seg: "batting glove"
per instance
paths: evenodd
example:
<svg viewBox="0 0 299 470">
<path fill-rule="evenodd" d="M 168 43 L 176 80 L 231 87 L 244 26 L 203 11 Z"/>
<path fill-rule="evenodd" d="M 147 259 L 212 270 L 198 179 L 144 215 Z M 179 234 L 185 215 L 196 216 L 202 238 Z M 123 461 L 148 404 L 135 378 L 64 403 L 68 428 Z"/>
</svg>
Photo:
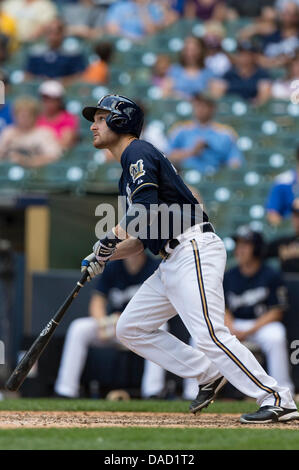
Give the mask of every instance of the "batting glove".
<svg viewBox="0 0 299 470">
<path fill-rule="evenodd" d="M 95 277 L 103 272 L 105 267 L 105 262 L 98 262 L 93 252 L 83 260 L 81 264 L 81 272 L 83 273 L 87 270 L 89 274 L 88 279 L 87 277 L 88 282 Z"/>
<path fill-rule="evenodd" d="M 93 248 L 93 252 L 95 256 L 97 261 L 100 262 L 104 263 L 108 261 L 108 259 L 112 256 L 116 249 L 116 243 L 114 243 L 108 240 L 109 239 L 103 239 L 105 240 L 100 240 L 94 244 Z"/>
</svg>

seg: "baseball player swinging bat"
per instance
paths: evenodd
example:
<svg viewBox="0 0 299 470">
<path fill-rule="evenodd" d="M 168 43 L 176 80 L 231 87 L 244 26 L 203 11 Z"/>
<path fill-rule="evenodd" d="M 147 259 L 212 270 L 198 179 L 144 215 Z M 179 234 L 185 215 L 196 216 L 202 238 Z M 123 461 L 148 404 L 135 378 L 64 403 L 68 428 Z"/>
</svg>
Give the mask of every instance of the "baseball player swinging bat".
<svg viewBox="0 0 299 470">
<path fill-rule="evenodd" d="M 9 378 L 6 384 L 6 388 L 11 391 L 17 391 L 24 381 L 32 367 L 41 355 L 43 351 L 46 347 L 67 310 L 72 303 L 87 280 L 89 275 L 88 271 L 85 271 L 77 283 L 75 287 L 58 310 L 52 319 L 48 323 L 34 342 L 15 369 Z"/>
</svg>

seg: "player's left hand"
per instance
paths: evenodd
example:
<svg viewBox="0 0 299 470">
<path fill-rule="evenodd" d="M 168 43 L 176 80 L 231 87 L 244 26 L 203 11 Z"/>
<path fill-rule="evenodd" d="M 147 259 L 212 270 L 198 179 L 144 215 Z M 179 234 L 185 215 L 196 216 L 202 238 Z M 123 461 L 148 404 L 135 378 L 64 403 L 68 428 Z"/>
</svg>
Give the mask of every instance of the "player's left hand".
<svg viewBox="0 0 299 470">
<path fill-rule="evenodd" d="M 93 252 L 98 262 L 107 262 L 111 256 L 112 256 L 116 249 L 115 244 L 112 243 L 105 239 L 106 240 L 101 240 L 97 241 L 93 247 Z"/>
<path fill-rule="evenodd" d="M 105 267 L 105 263 L 103 262 L 98 262 L 94 254 L 95 253 L 92 253 L 84 259 L 83 260 L 81 264 L 81 271 L 82 273 L 86 271 L 87 270 L 89 274 L 88 279 L 87 277 L 88 282 L 95 277 L 103 272 Z"/>
</svg>

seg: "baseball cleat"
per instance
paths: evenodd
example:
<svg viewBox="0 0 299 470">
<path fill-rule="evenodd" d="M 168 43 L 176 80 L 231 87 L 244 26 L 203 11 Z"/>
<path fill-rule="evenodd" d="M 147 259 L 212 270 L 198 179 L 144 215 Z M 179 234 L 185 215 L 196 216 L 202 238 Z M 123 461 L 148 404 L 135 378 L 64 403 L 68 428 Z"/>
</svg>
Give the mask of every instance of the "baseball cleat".
<svg viewBox="0 0 299 470">
<path fill-rule="evenodd" d="M 220 377 L 220 378 L 214 381 L 204 385 L 199 386 L 199 391 L 197 396 L 191 403 L 189 407 L 190 412 L 195 413 L 208 406 L 214 400 L 218 393 L 223 387 L 227 382 L 227 381 L 224 377 Z"/>
<path fill-rule="evenodd" d="M 284 408 L 277 406 L 266 405 L 268 406 L 263 406 L 257 411 L 253 413 L 247 414 L 242 415 L 240 419 L 240 423 L 259 424 L 264 424 L 270 423 L 285 422 L 293 420 L 299 420 L 299 414 L 296 408 L 291 409 Z"/>
</svg>

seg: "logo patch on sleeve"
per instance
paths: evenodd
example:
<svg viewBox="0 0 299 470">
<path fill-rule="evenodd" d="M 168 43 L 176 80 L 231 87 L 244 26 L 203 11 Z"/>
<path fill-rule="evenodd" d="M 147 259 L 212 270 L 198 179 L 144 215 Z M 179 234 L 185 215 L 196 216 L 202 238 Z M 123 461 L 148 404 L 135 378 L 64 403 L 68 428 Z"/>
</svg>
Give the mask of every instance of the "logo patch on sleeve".
<svg viewBox="0 0 299 470">
<path fill-rule="evenodd" d="M 140 159 L 135 164 L 131 164 L 129 168 L 129 171 L 133 181 L 134 184 L 138 178 L 144 175 L 145 175 L 145 173 L 143 161 L 144 160 Z"/>
</svg>

